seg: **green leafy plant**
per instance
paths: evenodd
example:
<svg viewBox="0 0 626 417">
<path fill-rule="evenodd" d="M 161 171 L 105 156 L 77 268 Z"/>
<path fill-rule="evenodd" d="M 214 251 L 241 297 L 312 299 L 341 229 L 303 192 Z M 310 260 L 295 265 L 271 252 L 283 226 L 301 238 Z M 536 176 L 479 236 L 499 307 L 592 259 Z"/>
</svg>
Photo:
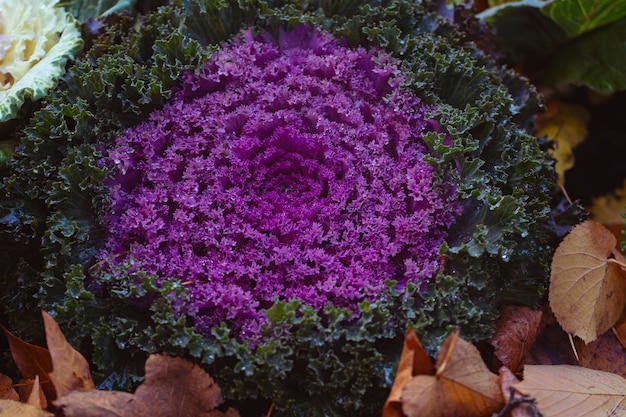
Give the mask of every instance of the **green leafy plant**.
<svg viewBox="0 0 626 417">
<path fill-rule="evenodd" d="M 71 343 L 84 349 L 98 368 L 94 375 L 101 387 L 128 387 L 139 382 L 146 354 L 155 352 L 188 357 L 205 366 L 226 390 L 227 399 L 276 403 L 275 415 L 342 415 L 346 413 L 377 414 L 391 383 L 401 339 L 407 326 L 414 327 L 432 353 L 452 328 L 461 327 L 465 336 L 475 341 L 491 336 L 498 302 L 512 300 L 535 306 L 542 295 L 555 242 L 579 219 L 575 210 L 552 211 L 553 163 L 542 144 L 529 134 L 530 118 L 540 107 L 536 91 L 511 71 L 497 66 L 460 33 L 454 25 L 434 12 L 436 5 L 407 2 L 325 1 L 315 2 L 178 0 L 154 13 L 134 18 L 113 15 L 107 18 L 104 33 L 88 42 L 92 45 L 70 68 L 25 128 L 15 133 L 21 141 L 1 188 L 0 233 L 8 249 L 2 255 L 5 312 L 20 335 L 33 339 L 40 334 L 34 318 L 42 307 L 54 314 Z M 198 74 L 203 63 L 225 42 L 249 27 L 277 38 L 281 30 L 304 24 L 321 29 L 355 47 L 378 48 L 400 62 L 407 89 L 431 109 L 428 114 L 441 129 L 423 135 L 427 163 L 433 168 L 435 182 L 453 182 L 462 210 L 440 248 L 440 267 L 427 285 L 409 284 L 400 290 L 391 279 L 379 299 L 359 302 L 356 311 L 330 306 L 318 310 L 295 299 L 278 300 L 266 310 L 265 340 L 253 346 L 233 336 L 227 321 L 204 334 L 194 328 L 193 317 L 178 314 L 178 306 L 192 297 L 183 280 L 149 274 L 131 257 L 107 270 L 97 256 L 105 244 L 102 220 L 108 209 L 110 171 L 103 161 L 118 137 L 168 103 L 180 84 L 181 73 Z"/>
</svg>

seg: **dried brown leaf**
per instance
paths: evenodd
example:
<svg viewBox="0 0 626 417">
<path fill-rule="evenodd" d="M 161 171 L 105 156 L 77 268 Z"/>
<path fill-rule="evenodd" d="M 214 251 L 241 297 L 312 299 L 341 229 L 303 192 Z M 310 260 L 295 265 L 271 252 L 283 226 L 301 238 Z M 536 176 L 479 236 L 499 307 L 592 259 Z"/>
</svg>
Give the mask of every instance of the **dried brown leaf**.
<svg viewBox="0 0 626 417">
<path fill-rule="evenodd" d="M 465 341 L 459 337 L 457 332 L 448 337 L 442 346 L 437 358 L 437 370 L 436 375 L 419 375 L 413 378 L 405 387 L 402 394 L 402 409 L 405 415 L 409 417 L 429 416 L 434 417 L 443 417 L 461 415 L 468 417 L 482 417 L 498 411 L 504 404 L 499 385 L 498 376 L 490 372 L 484 363 L 478 350 L 470 343 Z"/>
<path fill-rule="evenodd" d="M 19 401 L 20 397 L 13 387 L 13 382 L 11 378 L 5 375 L 0 374 L 0 399 L 9 400 Z"/>
<path fill-rule="evenodd" d="M 12 356 L 23 378 L 33 379 L 39 375 L 41 385 L 47 398 L 51 399 L 56 398 L 56 393 L 49 376 L 52 371 L 52 361 L 50 356 L 50 352 L 46 349 L 26 342 L 11 334 L 5 327 L 0 325 L 6 336 L 8 341 Z"/>
<path fill-rule="evenodd" d="M 186 416 L 211 417 L 238 417 L 238 413 L 230 408 L 225 414 L 215 409 L 223 401 L 220 389 L 211 377 L 199 367 L 181 358 L 176 358 L 160 355 L 151 355 L 146 363 L 146 374 L 144 383 L 139 386 L 134 394 L 112 391 L 74 391 L 56 401 L 55 405 L 60 409 L 65 417 L 182 417 Z"/>
<path fill-rule="evenodd" d="M 36 376 L 34 381 L 29 395 L 28 395 L 26 403 L 32 405 L 37 408 L 43 409 L 47 409 L 47 401 L 41 387 L 38 376 Z"/>
<path fill-rule="evenodd" d="M 390 393 L 384 405 L 382 417 L 399 417 L 403 416 L 401 398 L 403 387 L 415 376 L 421 374 L 432 374 L 436 371 L 430 358 L 419 341 L 413 329 L 409 329 L 405 336 L 403 348 L 396 374 Z"/>
<path fill-rule="evenodd" d="M 514 371 L 517 371 L 523 363 L 524 358 L 526 354 L 535 341 L 541 320 L 542 312 L 538 311 L 522 306 L 505 305 L 500 310 L 500 316 L 496 321 L 496 330 L 490 344 L 495 348 L 494 354 L 505 366 Z"/>
<path fill-rule="evenodd" d="M 510 409 L 510 413 L 505 415 L 512 417 L 538 417 L 539 413 L 534 404 L 527 402 L 518 402 L 516 405 L 516 400 L 518 400 L 517 394 L 513 388 L 514 395 L 511 396 L 513 385 L 520 382 L 518 379 L 509 368 L 503 366 L 499 370 L 499 375 L 501 388 L 504 399 Z"/>
<path fill-rule="evenodd" d="M 9 400 L 0 400 L 0 417 L 53 417 L 53 414 L 39 409 L 29 404 L 26 404 L 15 401 Z"/>
<path fill-rule="evenodd" d="M 568 365 L 526 365 L 524 373 L 524 380 L 520 383 L 515 385 L 516 389 L 527 395 L 534 397 L 537 401 L 537 406 L 543 417 L 551 417 L 616 416 L 626 415 L 626 379 L 612 373 Z"/>
<path fill-rule="evenodd" d="M 615 248 L 616 240 L 610 231 L 598 223 L 591 221 L 586 221 L 574 227 L 557 248 L 553 257 L 549 294 L 550 306 L 563 330 L 580 337 L 587 344 L 612 327 L 618 320 L 626 303 L 626 272 L 610 258 L 613 256 L 623 262 L 623 258 Z"/>
<path fill-rule="evenodd" d="M 85 358 L 69 344 L 55 320 L 47 312 L 42 311 L 47 343 L 53 366 L 53 370 L 49 375 L 59 398 L 75 390 L 88 390 L 96 388 L 89 369 L 89 364 Z"/>
<path fill-rule="evenodd" d="M 626 356 L 623 348 L 620 343 L 612 332 L 606 332 L 593 342 L 586 344 L 579 340 L 575 341 L 575 345 L 579 355 L 580 360 L 579 365 L 587 368 L 614 373 L 626 378 Z"/>
</svg>

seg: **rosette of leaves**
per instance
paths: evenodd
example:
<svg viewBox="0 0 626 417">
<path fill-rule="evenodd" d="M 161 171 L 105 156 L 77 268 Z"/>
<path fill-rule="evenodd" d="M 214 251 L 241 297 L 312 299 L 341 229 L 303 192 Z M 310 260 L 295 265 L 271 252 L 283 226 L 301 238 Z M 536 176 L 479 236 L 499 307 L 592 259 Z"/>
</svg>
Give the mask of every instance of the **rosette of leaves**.
<svg viewBox="0 0 626 417">
<path fill-rule="evenodd" d="M 314 2 L 178 0 L 156 12 L 135 18 L 110 17 L 104 32 L 66 74 L 42 107 L 19 134 L 21 142 L 2 186 L 1 232 L 13 247 L 3 254 L 4 308 L 15 329 L 25 337 L 36 338 L 38 308 L 53 312 L 70 341 L 92 357 L 101 386 L 127 388 L 140 379 L 146 353 L 157 352 L 188 357 L 205 366 L 224 388 L 226 397 L 241 404 L 276 404 L 274 414 L 313 415 L 373 414 L 379 411 L 391 381 L 401 339 L 408 325 L 415 328 L 432 352 L 452 328 L 461 327 L 466 338 L 478 340 L 491 336 L 497 303 L 510 300 L 535 305 L 544 288 L 556 235 L 562 235 L 577 216 L 570 214 L 559 224 L 550 211 L 551 196 L 555 179 L 551 161 L 535 138 L 529 134 L 530 118 L 539 108 L 538 96 L 526 82 L 507 70 L 496 66 L 449 21 L 434 13 L 436 4 L 405 2 L 332 1 Z M 210 66 L 221 59 L 225 70 L 229 42 L 250 34 L 278 46 L 286 34 L 303 27 L 331 36 L 351 51 L 362 49 L 370 61 L 375 56 L 383 60 L 368 68 L 384 73 L 386 59 L 400 75 L 397 91 L 406 104 L 402 111 L 415 112 L 420 118 L 420 160 L 406 160 L 414 167 L 430 170 L 432 185 L 453 193 L 448 209 L 454 221 L 440 221 L 434 231 L 441 234 L 436 248 L 427 255 L 430 267 L 421 280 L 398 282 L 397 268 L 380 276 L 376 298 L 361 297 L 356 303 L 317 304 L 310 298 L 289 297 L 261 304 L 253 341 L 226 311 L 220 322 L 202 321 L 207 315 L 198 304 L 200 298 L 189 285 L 196 280 L 148 265 L 151 259 L 128 255 L 132 249 L 156 244 L 149 235 L 131 245 L 125 236 L 114 251 L 116 213 L 128 207 L 117 203 L 116 194 L 123 203 L 143 179 L 119 167 L 134 157 L 123 149 L 148 154 L 156 150 L 131 144 L 143 131 L 158 135 L 158 127 L 184 129 L 164 121 L 175 106 L 190 105 L 188 114 L 197 114 L 189 101 L 212 90 Z M 183 171 L 163 171 L 172 181 L 180 182 Z M 407 248 L 399 257 L 406 272 L 410 253 Z M 208 142 L 209 152 L 219 152 L 220 142 Z M 392 104 L 385 86 L 379 101 Z M 149 162 L 150 157 L 131 161 L 127 167 Z M 193 125 L 185 134 L 198 134 L 203 126 Z M 274 185 L 294 188 L 302 184 L 291 181 Z M 323 175 L 340 176 L 337 166 Z M 278 148 L 296 147 L 287 139 Z M 299 258 L 293 261 L 311 267 Z"/>
</svg>

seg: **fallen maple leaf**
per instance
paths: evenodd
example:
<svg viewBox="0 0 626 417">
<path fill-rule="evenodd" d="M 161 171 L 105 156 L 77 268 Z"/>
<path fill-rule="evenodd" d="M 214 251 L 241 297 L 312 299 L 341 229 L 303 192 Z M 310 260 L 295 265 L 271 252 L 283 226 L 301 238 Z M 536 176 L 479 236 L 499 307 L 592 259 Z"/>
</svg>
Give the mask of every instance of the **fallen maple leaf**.
<svg viewBox="0 0 626 417">
<path fill-rule="evenodd" d="M 419 341 L 413 329 L 409 329 L 406 334 L 400 359 L 390 393 L 384 405 L 382 417 L 403 417 L 401 396 L 404 386 L 415 376 L 421 374 L 432 374 L 436 371 L 430 358 Z"/>
<path fill-rule="evenodd" d="M 612 327 L 618 320 L 626 304 L 626 272 L 618 263 L 626 264 L 625 260 L 615 247 L 616 239 L 610 231 L 600 224 L 593 221 L 586 221 L 574 227 L 557 248 L 553 257 L 549 293 L 550 306 L 563 330 L 580 337 L 587 344 Z"/>
<path fill-rule="evenodd" d="M 23 378 L 33 379 L 39 374 L 41 386 L 47 398 L 56 398 L 56 392 L 49 376 L 52 371 L 52 362 L 49 351 L 46 349 L 26 342 L 11 334 L 4 326 L 0 325 L 5 334 L 8 341 L 12 356 Z"/>
<path fill-rule="evenodd" d="M 209 417 L 239 417 L 238 411 L 231 409 L 224 413 L 214 409 L 223 402 L 220 389 L 211 377 L 199 367 L 186 360 L 162 355 L 151 355 L 145 365 L 146 371 L 144 383 L 139 386 L 133 395 L 125 392 L 92 390 L 88 391 L 74 391 L 54 402 L 65 417 L 182 417 L 186 416 Z"/>
<path fill-rule="evenodd" d="M 521 383 L 513 385 L 521 392 L 537 399 L 537 406 L 543 417 L 569 417 L 622 416 L 626 415 L 626 379 L 612 373 L 568 365 L 526 365 L 524 372 L 524 379 Z"/>
<path fill-rule="evenodd" d="M 505 366 L 514 371 L 518 370 L 522 364 L 525 356 L 535 341 L 541 320 L 542 312 L 538 311 L 522 306 L 505 305 L 500 308 L 500 315 L 496 322 L 496 329 L 490 343 L 495 349 L 494 354 Z"/>
<path fill-rule="evenodd" d="M 0 400 L 0 417 L 54 417 L 54 414 L 44 411 L 33 406 L 29 404 L 26 404 L 15 401 L 9 400 Z"/>
<path fill-rule="evenodd" d="M 13 382 L 11 378 L 5 375 L 0 374 L 0 399 L 12 400 L 17 401 L 20 399 L 18 394 L 13 387 Z"/>
<path fill-rule="evenodd" d="M 58 397 L 61 397 L 75 390 L 90 390 L 95 388 L 89 368 L 89 364 L 85 358 L 69 344 L 55 320 L 47 312 L 42 311 L 47 343 L 53 367 L 53 371 L 48 374 L 54 386 Z"/>
<path fill-rule="evenodd" d="M 461 415 L 465 417 L 480 417 L 487 416 L 501 409 L 504 404 L 499 385 L 498 376 L 490 372 L 484 363 L 477 348 L 460 338 L 457 332 L 448 337 L 442 346 L 438 355 L 436 365 L 437 371 L 435 375 L 417 375 L 408 382 L 402 392 L 402 410 L 407 417 L 452 417 Z"/>
</svg>

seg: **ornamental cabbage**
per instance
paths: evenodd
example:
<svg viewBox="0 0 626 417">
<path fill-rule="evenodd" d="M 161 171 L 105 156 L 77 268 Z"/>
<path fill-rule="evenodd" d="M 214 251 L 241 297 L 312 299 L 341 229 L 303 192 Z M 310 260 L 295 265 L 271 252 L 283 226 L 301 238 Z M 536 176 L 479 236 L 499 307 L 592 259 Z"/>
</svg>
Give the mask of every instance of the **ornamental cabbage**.
<svg viewBox="0 0 626 417">
<path fill-rule="evenodd" d="M 546 144 L 531 136 L 532 117 L 540 108 L 538 95 L 524 79 L 499 66 L 468 40 L 478 38 L 435 13 L 439 2 L 352 0 L 295 1 L 273 0 L 173 0 L 171 5 L 142 16 L 109 16 L 99 37 L 87 40 L 90 47 L 75 61 L 26 126 L 13 133 L 20 141 L 0 188 L 0 224 L 2 305 L 15 330 L 32 340 L 42 335 L 35 323 L 41 307 L 52 312 L 72 344 L 89 354 L 100 387 L 130 389 L 141 377 L 146 354 L 156 352 L 193 358 L 216 378 L 228 399 L 258 411 L 274 403 L 273 415 L 378 415 L 392 379 L 406 327 L 414 327 L 431 354 L 453 328 L 460 327 L 466 339 L 481 340 L 491 336 L 498 303 L 512 301 L 536 306 L 547 281 L 550 257 L 561 237 L 577 219 L 576 213 L 554 209 L 555 174 Z"/>
<path fill-rule="evenodd" d="M 56 6 L 59 0 L 0 0 L 0 122 L 15 118 L 26 97 L 36 101 L 45 96 L 56 84 L 59 77 L 64 73 L 67 60 L 72 58 L 82 49 L 82 39 L 78 23 L 61 8 Z"/>
<path fill-rule="evenodd" d="M 433 180 L 433 167 L 423 161 L 428 150 L 421 136 L 438 125 L 426 117 L 427 106 L 408 91 L 400 89 L 404 81 L 398 62 L 382 51 L 347 48 L 324 33 L 300 25 L 289 33 L 281 33 L 278 45 L 268 36 L 255 36 L 248 30 L 213 55 L 197 74 L 185 74 L 180 91 L 164 108 L 151 114 L 150 121 L 128 130 L 116 140 L 107 160 L 114 178 L 108 182 L 112 206 L 105 222 L 106 248 L 100 255 L 101 260 L 134 258 L 145 272 L 186 282 L 192 301 L 183 311 L 194 319 L 196 329 L 207 335 L 222 322 L 228 322 L 232 333 L 248 340 L 259 335 L 265 314 L 275 301 L 297 299 L 319 311 L 329 304 L 356 312 L 359 302 L 380 299 L 390 279 L 403 288 L 409 283 L 423 287 L 439 268 L 438 250 L 459 209 L 452 185 Z"/>
</svg>

